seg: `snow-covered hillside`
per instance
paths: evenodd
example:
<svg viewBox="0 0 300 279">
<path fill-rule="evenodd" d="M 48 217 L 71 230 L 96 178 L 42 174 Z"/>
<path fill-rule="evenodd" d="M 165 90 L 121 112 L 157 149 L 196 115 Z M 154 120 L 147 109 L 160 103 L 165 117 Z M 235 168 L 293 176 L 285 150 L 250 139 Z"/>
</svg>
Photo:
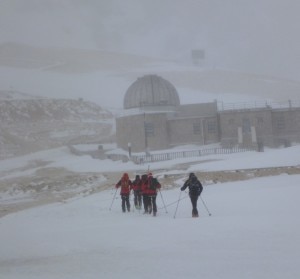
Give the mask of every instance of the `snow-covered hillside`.
<svg viewBox="0 0 300 279">
<path fill-rule="evenodd" d="M 57 146 L 61 146 L 73 143 L 94 142 L 101 142 L 101 140 L 109 140 L 114 133 L 114 119 L 112 113 L 93 103 L 82 100 L 60 99 L 53 99 L 29 96 L 24 93 L 9 91 L 0 91 L 0 132 L 0 159 L 13 156 L 24 154 Z"/>
</svg>

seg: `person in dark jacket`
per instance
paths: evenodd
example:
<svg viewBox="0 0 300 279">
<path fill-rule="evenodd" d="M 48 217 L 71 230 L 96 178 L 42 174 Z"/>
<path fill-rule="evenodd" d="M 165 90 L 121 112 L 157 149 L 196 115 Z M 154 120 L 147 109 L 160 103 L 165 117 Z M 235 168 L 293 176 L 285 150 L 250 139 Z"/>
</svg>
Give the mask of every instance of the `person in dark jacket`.
<svg viewBox="0 0 300 279">
<path fill-rule="evenodd" d="M 151 173 L 148 174 L 147 193 L 149 198 L 148 211 L 148 212 L 150 215 L 153 210 L 153 216 L 156 216 L 157 212 L 157 207 L 156 203 L 157 191 L 161 188 L 161 184 L 158 182 L 157 178 L 154 178 Z"/>
<path fill-rule="evenodd" d="M 143 174 L 141 177 L 141 193 L 143 202 L 144 210 L 144 214 L 147 214 L 148 212 L 149 198 L 147 189 L 148 187 L 148 176 L 147 174 Z"/>
<path fill-rule="evenodd" d="M 121 191 L 120 192 L 122 202 L 121 204 L 123 213 L 124 212 L 126 212 L 126 207 L 127 209 L 127 211 L 130 212 L 130 203 L 129 198 L 130 192 L 132 188 L 132 183 L 130 179 L 129 178 L 128 173 L 124 173 L 122 177 L 115 186 L 117 188 L 121 187 Z"/>
<path fill-rule="evenodd" d="M 189 176 L 189 178 L 184 184 L 181 188 L 181 191 L 184 191 L 188 186 L 189 190 L 189 194 L 192 205 L 192 217 L 198 217 L 197 202 L 199 197 L 203 190 L 203 186 L 194 173 L 190 173 Z"/>
<path fill-rule="evenodd" d="M 141 187 L 141 179 L 139 175 L 136 175 L 135 179 L 132 182 L 132 187 L 134 194 L 134 204 L 136 209 L 141 209 L 142 202 Z"/>
</svg>

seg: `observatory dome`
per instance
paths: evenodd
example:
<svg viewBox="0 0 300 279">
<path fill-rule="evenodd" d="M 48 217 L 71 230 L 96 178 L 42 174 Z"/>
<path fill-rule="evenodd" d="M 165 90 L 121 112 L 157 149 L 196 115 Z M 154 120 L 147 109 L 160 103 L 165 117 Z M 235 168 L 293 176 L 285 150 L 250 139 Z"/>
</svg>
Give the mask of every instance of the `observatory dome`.
<svg viewBox="0 0 300 279">
<path fill-rule="evenodd" d="M 168 81 L 156 75 L 147 75 L 137 79 L 127 90 L 124 99 L 124 109 L 138 108 L 143 107 L 150 106 L 154 107 L 161 106 L 179 106 L 180 102 L 178 94 L 174 86 Z"/>
</svg>

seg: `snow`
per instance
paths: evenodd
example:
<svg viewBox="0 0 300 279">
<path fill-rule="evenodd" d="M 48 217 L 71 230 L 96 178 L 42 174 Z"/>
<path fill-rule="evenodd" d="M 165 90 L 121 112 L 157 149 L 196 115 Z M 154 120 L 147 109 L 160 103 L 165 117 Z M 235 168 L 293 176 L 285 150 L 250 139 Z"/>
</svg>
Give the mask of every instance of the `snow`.
<svg viewBox="0 0 300 279">
<path fill-rule="evenodd" d="M 72 198 L 64 197 L 58 202 L 34 204 L 31 208 L 10 213 L 0 219 L 0 279 L 92 279 L 97 278 L 120 279 L 150 278 L 177 279 L 185 278 L 222 279 L 295 279 L 300 277 L 300 232 L 299 217 L 300 175 L 282 171 L 277 175 L 258 177 L 242 181 L 219 182 L 202 180 L 201 171 L 244 171 L 248 169 L 285 167 L 300 168 L 300 145 L 287 148 L 277 149 L 265 148 L 264 152 L 249 152 L 188 158 L 138 165 L 128 162 L 94 159 L 89 156 L 74 156 L 67 147 L 51 149 L 0 161 L 0 210 L 9 204 L 18 205 L 25 201 L 35 201 L 37 192 L 35 186 L 50 188 L 47 182 L 35 180 L 38 171 L 57 170 L 49 173 L 56 187 L 47 194 L 73 192 Z M 288 10 L 284 5 L 259 4 L 263 10 L 272 11 L 266 24 L 266 14 L 262 12 L 253 17 L 258 4 L 250 5 L 242 13 L 237 4 L 216 10 L 213 3 L 202 7 L 203 15 L 185 3 L 167 23 L 163 11 L 169 11 L 170 5 L 165 1 L 158 1 L 160 14 L 153 17 L 154 6 L 134 2 L 120 5 L 121 1 L 115 1 L 111 4 L 82 4 L 74 5 L 73 1 L 26 1 L 26 5 L 17 0 L 1 3 L 1 48 L 0 79 L 2 95 L 6 98 L 21 99 L 27 98 L 25 92 L 35 96 L 78 99 L 83 97 L 111 110 L 118 116 L 127 89 L 138 77 L 153 73 L 163 77 L 176 86 L 182 104 L 217 101 L 220 106 L 244 106 L 248 103 L 296 101 L 299 96 L 299 74 L 297 60 L 298 44 L 288 44 L 289 49 L 287 57 L 281 42 L 290 41 L 297 28 L 293 21 L 298 15 L 297 9 Z M 96 193 L 96 186 L 105 182 L 107 173 L 145 173 L 149 167 L 158 180 L 165 175 L 175 175 L 171 185 L 164 185 L 157 197 L 158 214 L 155 218 L 136 210 L 123 214 L 119 193 L 112 187 Z M 191 218 L 191 204 L 187 193 L 179 190 L 189 172 L 196 172 L 204 183 L 204 190 L 198 202 L 200 218 Z M 90 183 L 82 179 L 80 185 L 66 184 L 59 177 L 60 171 L 91 175 L 100 174 Z M 205 48 L 207 58 L 203 67 L 193 67 L 188 56 L 192 47 Z M 270 37 L 253 29 L 255 21 L 265 27 L 260 30 L 272 30 Z M 185 12 L 190 17 L 182 28 L 173 28 Z M 132 22 L 141 22 L 135 26 L 152 32 L 144 32 L 144 37 L 136 30 L 130 29 Z M 82 145 L 75 148 L 86 151 L 96 149 L 97 145 Z M 111 145 L 102 145 L 108 153 L 122 152 Z M 277 20 L 285 8 L 291 20 Z M 246 33 L 258 35 L 253 42 L 243 39 Z M 180 146 L 176 150 L 197 150 L 198 146 Z M 193 26 L 205 26 L 196 36 L 191 31 Z M 241 35 L 226 37 L 226 44 L 218 44 L 233 30 Z M 64 136 L 65 132 L 56 131 L 50 135 L 57 139 Z M 256 63 L 262 55 L 271 63 Z M 269 52 L 270 48 L 277 45 L 279 49 Z M 279 32 L 279 37 L 273 31 L 275 25 Z M 23 179 L 30 182 L 17 186 Z M 208 16 L 212 10 L 217 14 L 212 17 Z M 284 57 L 284 63 L 279 62 L 278 57 Z M 209 39 L 200 33 L 211 34 Z M 16 183 L 6 184 L 15 178 Z M 165 25 L 159 32 L 157 26 Z M 99 24 L 107 27 L 99 30 Z M 207 24 L 208 17 L 214 22 Z"/>
<path fill-rule="evenodd" d="M 174 188 L 162 190 L 157 196 L 158 216 L 143 215 L 141 211 L 135 210 L 129 213 L 122 213 L 119 193 L 113 188 L 87 196 L 79 196 L 62 202 L 33 208 L 10 214 L 0 219 L 0 270 L 1 278 L 11 279 L 102 278 L 213 278 L 243 279 L 276 278 L 298 278 L 300 274 L 299 259 L 300 235 L 299 216 L 300 175 L 281 174 L 276 176 L 254 178 L 249 180 L 206 185 L 198 203 L 200 218 L 191 218 L 191 206 L 187 193 L 178 191 L 184 180 L 174 181 Z M 212 170 L 232 170 L 263 167 L 288 166 L 300 167 L 300 146 L 293 146 L 289 148 L 277 149 L 267 149 L 263 152 L 251 152 L 228 155 L 204 156 L 199 162 L 192 158 L 149 164 L 155 176 L 175 172 L 172 167 L 180 163 L 190 163 L 188 170 L 177 170 L 181 172 Z M 64 147 L 13 159 L 0 161 L 0 173 L 12 171 L 17 161 L 19 169 L 33 160 L 52 160 L 52 166 L 59 166 L 74 171 L 98 171 L 102 173 L 113 171 L 141 171 L 148 167 L 106 160 L 95 160 L 88 156 L 73 156 Z M 14 175 L 23 175 L 21 170 Z"/>
<path fill-rule="evenodd" d="M 229 154 L 220 154 L 200 157 L 196 157 L 177 159 L 171 161 L 155 162 L 150 164 L 152 170 L 159 170 L 164 169 L 164 174 L 173 173 L 172 167 L 177 164 L 184 163 L 189 163 L 193 164 L 188 169 L 189 172 L 200 170 L 206 171 L 221 170 L 251 169 L 254 168 L 271 167 L 294 166 L 300 165 L 300 159 L 295 155 L 300 154 L 300 146 L 295 145 L 289 148 L 275 149 L 270 149 L 266 148 L 264 152 L 248 152 Z M 24 156 L 0 161 L 0 173 L 11 172 L 15 169 L 18 169 L 18 172 L 14 171 L 14 176 L 30 175 L 39 168 L 27 170 L 25 168 L 28 164 L 32 164 L 36 161 L 50 161 L 47 167 L 61 167 L 74 172 L 109 172 L 113 171 L 118 172 L 128 171 L 139 172 L 144 171 L 148 168 L 149 164 L 137 165 L 132 162 L 113 161 L 108 159 L 102 160 L 94 159 L 87 155 L 76 157 L 71 153 L 67 147 L 52 149 L 38 152 Z M 193 145 L 185 145 L 184 149 L 179 147 L 173 150 L 179 151 L 186 150 L 193 150 L 198 149 Z M 91 150 L 90 148 L 96 149 L 98 145 L 79 145 L 81 150 Z M 2 174 L 0 180 L 8 178 Z M 168 152 L 165 149 L 159 153 Z M 114 145 L 108 145 L 111 147 Z"/>
</svg>

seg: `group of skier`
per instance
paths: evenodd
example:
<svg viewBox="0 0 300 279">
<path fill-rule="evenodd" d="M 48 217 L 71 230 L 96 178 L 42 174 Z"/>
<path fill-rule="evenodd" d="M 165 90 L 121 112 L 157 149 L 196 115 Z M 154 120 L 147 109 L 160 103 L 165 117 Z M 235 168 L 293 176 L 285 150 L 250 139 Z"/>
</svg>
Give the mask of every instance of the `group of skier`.
<svg viewBox="0 0 300 279">
<path fill-rule="evenodd" d="M 117 188 L 121 188 L 120 192 L 121 198 L 121 206 L 123 212 L 130 212 L 131 207 L 130 200 L 130 194 L 133 190 L 134 198 L 134 205 L 136 209 L 140 210 L 143 204 L 144 214 L 153 214 L 153 216 L 157 216 L 157 210 L 156 199 L 158 191 L 162 188 L 156 177 L 155 179 L 150 171 L 148 174 L 136 175 L 134 180 L 132 182 L 129 178 L 128 173 L 124 173 L 121 178 L 115 186 Z M 198 217 L 197 203 L 198 199 L 202 192 L 203 188 L 202 184 L 194 173 L 190 173 L 188 178 L 180 189 L 182 191 L 188 188 L 189 190 L 189 195 L 192 205 L 192 217 Z"/>
<path fill-rule="evenodd" d="M 144 209 L 144 214 L 153 214 L 155 217 L 157 213 L 157 207 L 156 202 L 157 192 L 160 190 L 161 186 L 157 179 L 153 177 L 151 173 L 141 175 L 136 175 L 135 180 L 131 181 L 127 173 L 124 173 L 122 177 L 115 186 L 117 188 L 121 187 L 120 193 L 122 201 L 121 205 L 122 207 L 122 211 L 125 212 L 127 211 L 130 212 L 130 207 L 131 207 L 129 198 L 131 190 L 133 191 L 134 195 L 134 205 L 136 209 L 141 209 L 143 203 Z"/>
</svg>

